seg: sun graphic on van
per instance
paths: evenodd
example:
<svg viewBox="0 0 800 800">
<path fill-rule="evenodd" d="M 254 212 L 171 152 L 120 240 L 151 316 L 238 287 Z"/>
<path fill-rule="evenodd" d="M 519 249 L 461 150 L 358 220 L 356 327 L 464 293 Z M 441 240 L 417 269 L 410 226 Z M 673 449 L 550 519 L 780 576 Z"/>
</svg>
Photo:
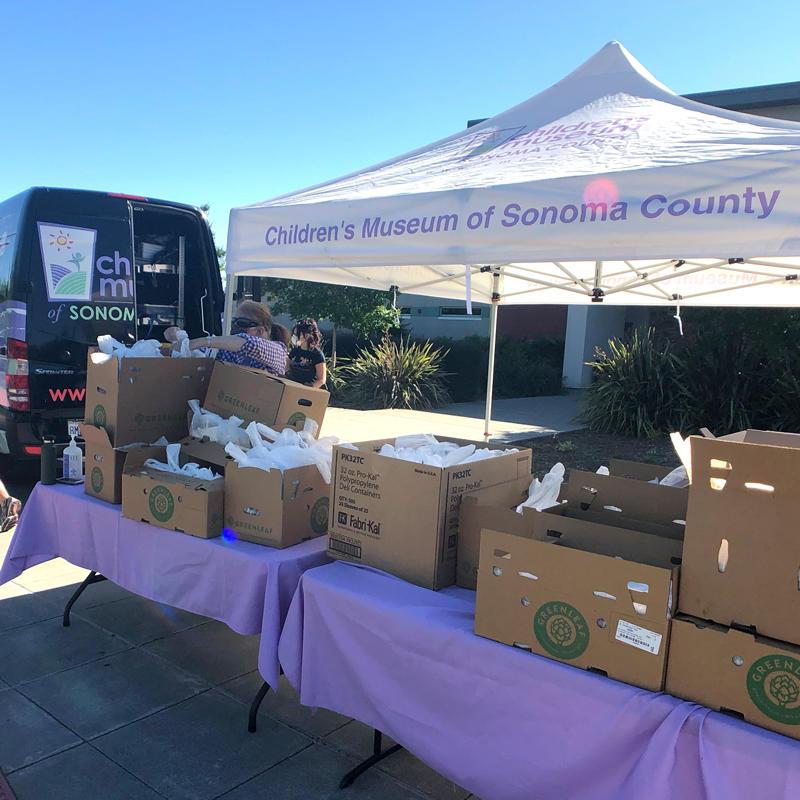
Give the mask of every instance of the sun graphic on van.
<svg viewBox="0 0 800 800">
<path fill-rule="evenodd" d="M 57 234 L 51 232 L 50 237 L 51 241 L 48 243 L 52 246 L 56 246 L 58 252 L 63 247 L 67 249 L 71 249 L 71 245 L 75 242 L 66 235 L 60 229 Z"/>
<path fill-rule="evenodd" d="M 65 300 L 90 300 L 92 296 L 93 269 L 95 261 L 96 230 L 37 222 L 48 297 L 49 302 Z"/>
</svg>

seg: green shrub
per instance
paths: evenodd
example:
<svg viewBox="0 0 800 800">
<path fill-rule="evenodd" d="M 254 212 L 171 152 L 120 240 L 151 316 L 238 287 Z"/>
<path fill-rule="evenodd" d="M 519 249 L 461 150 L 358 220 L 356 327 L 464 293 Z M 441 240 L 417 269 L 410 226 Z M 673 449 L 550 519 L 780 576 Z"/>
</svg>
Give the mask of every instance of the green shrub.
<svg viewBox="0 0 800 800">
<path fill-rule="evenodd" d="M 505 337 L 498 341 L 495 361 L 494 394 L 495 398 L 510 398 L 561 394 L 564 339 L 521 339 Z M 444 360 L 444 368 L 448 375 L 448 387 L 454 402 L 471 402 L 485 399 L 488 371 L 489 337 L 474 335 L 460 340 L 436 339 L 434 345 L 447 348 L 448 352 Z"/>
<path fill-rule="evenodd" d="M 718 436 L 748 428 L 765 426 L 769 415 L 764 400 L 774 383 L 775 365 L 761 343 L 748 340 L 742 333 L 718 332 L 704 332 L 684 347 L 681 356 L 681 367 L 677 379 L 682 416 L 681 425 L 685 432 L 696 432 L 699 427 L 708 427 Z"/>
<path fill-rule="evenodd" d="M 607 353 L 598 349 L 594 363 L 594 380 L 587 392 L 586 403 L 581 418 L 592 430 L 602 433 L 628 436 L 653 438 L 680 427 L 680 399 L 676 381 L 680 365 L 668 342 L 662 348 L 655 345 L 650 330 L 645 336 L 635 331 L 628 342 L 611 341 Z"/>
<path fill-rule="evenodd" d="M 407 408 L 412 409 L 430 409 L 451 403 L 451 398 L 446 387 L 442 363 L 445 353 L 428 342 L 422 343 L 402 339 L 398 342 L 386 339 L 379 343 L 368 345 L 359 351 L 356 357 L 337 367 L 332 383 L 332 394 L 337 404 L 345 407 L 363 409 Z"/>
</svg>

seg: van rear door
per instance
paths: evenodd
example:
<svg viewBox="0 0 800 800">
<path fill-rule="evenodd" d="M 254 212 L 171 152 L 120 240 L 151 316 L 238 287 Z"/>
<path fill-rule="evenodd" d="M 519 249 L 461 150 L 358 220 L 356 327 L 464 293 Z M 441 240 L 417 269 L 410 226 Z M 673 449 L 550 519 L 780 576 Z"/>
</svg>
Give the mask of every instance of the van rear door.
<svg viewBox="0 0 800 800">
<path fill-rule="evenodd" d="M 128 345 L 135 341 L 136 325 L 132 238 L 129 204 L 125 199 L 90 193 L 46 190 L 35 195 L 27 227 L 29 234 L 29 281 L 27 333 L 32 419 L 33 428 L 41 434 L 50 432 L 63 437 L 66 420 L 83 418 L 87 351 L 88 345 L 96 345 L 98 334 L 109 334 Z"/>
</svg>

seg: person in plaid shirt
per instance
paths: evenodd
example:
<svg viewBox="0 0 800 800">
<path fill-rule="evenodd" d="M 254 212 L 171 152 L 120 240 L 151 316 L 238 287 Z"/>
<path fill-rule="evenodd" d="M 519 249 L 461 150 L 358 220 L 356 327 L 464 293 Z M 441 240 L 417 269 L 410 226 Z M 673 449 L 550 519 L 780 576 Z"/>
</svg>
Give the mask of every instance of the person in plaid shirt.
<svg viewBox="0 0 800 800">
<path fill-rule="evenodd" d="M 245 300 L 237 306 L 232 321 L 231 335 L 223 336 L 209 336 L 191 340 L 189 345 L 192 350 L 207 348 L 217 349 L 216 359 L 249 367 L 265 370 L 279 377 L 283 377 L 286 371 L 288 352 L 286 341 L 289 336 L 288 329 L 272 322 L 270 310 L 266 305 L 255 301 Z"/>
</svg>

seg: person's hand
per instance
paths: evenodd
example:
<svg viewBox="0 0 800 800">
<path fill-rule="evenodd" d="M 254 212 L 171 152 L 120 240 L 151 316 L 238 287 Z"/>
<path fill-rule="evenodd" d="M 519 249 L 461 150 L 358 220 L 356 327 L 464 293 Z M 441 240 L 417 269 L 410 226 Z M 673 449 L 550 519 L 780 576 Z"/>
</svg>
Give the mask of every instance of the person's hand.
<svg viewBox="0 0 800 800">
<path fill-rule="evenodd" d="M 166 341 L 174 343 L 178 341 L 177 336 L 178 332 L 180 328 L 176 326 L 171 326 L 164 331 L 164 337 Z"/>
</svg>

